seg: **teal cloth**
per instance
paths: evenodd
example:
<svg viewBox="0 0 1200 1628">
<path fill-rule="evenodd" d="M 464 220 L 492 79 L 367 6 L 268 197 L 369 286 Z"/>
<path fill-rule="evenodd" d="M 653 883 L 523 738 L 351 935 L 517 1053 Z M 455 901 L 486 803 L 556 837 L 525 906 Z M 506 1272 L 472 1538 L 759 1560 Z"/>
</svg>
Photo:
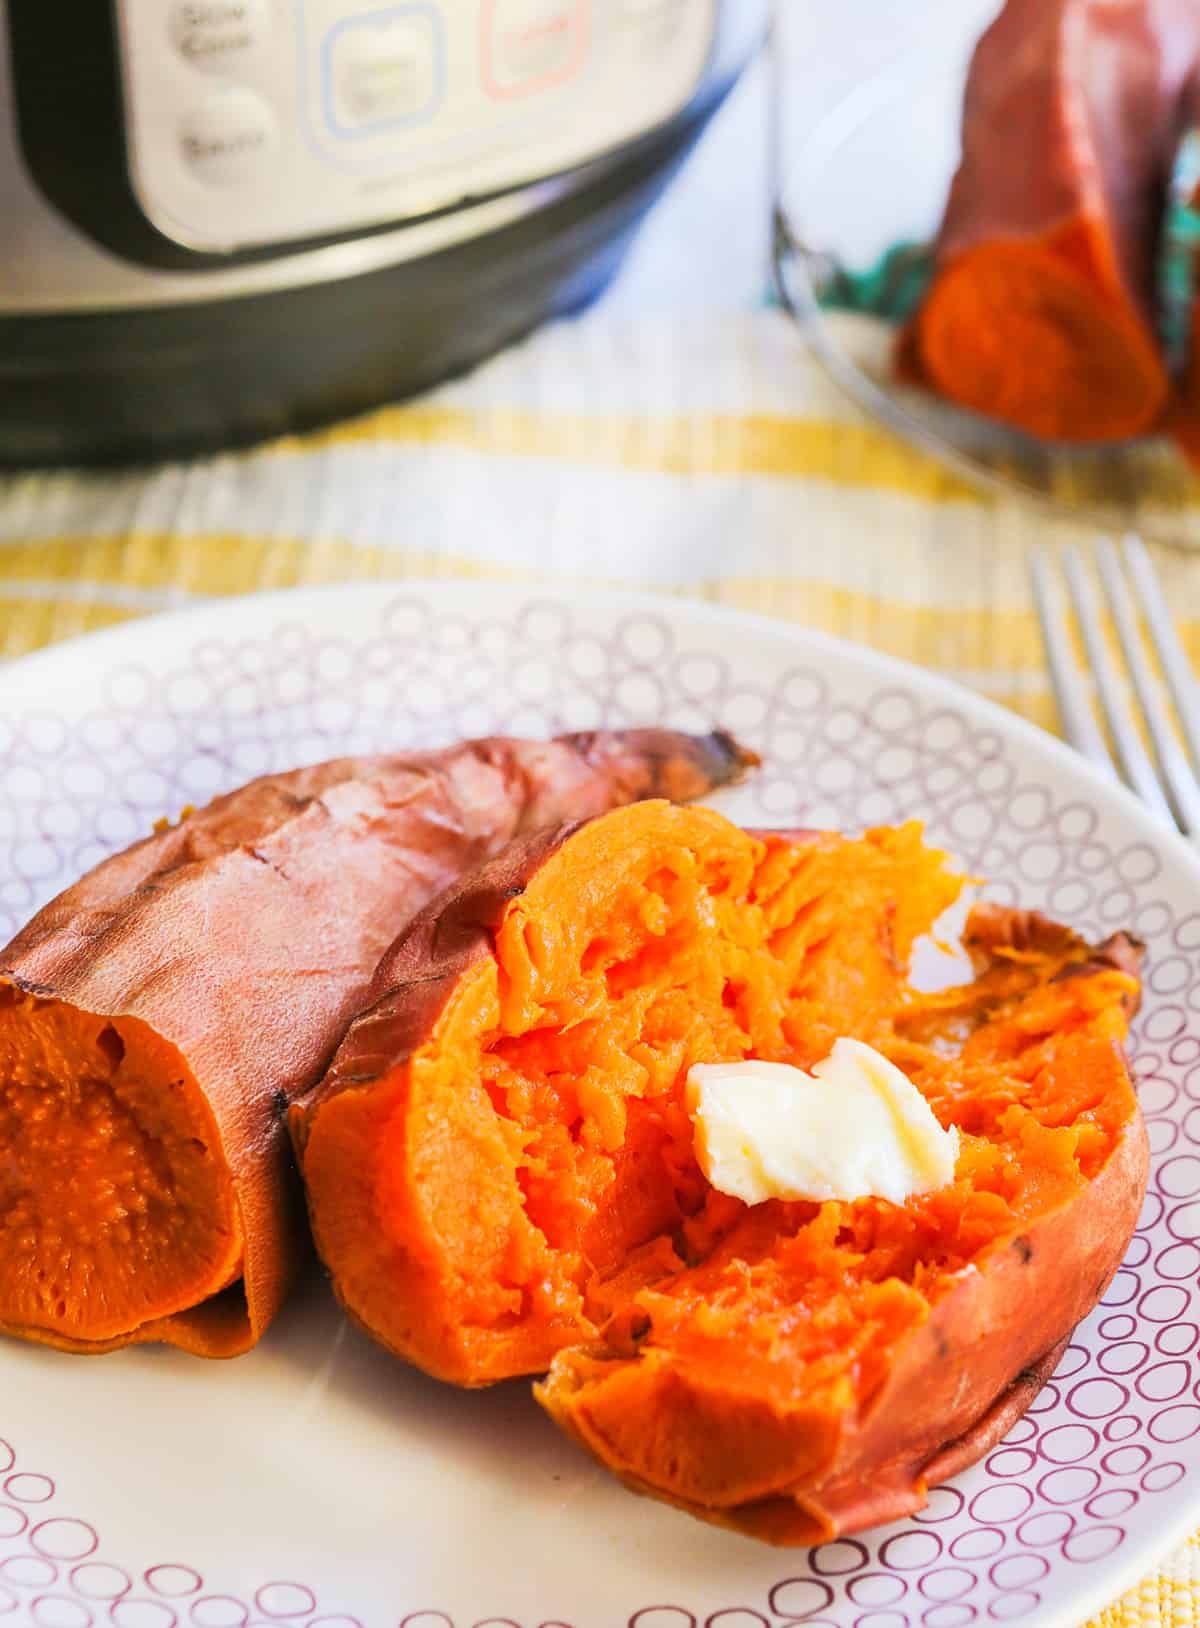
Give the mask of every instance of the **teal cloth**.
<svg viewBox="0 0 1200 1628">
<path fill-rule="evenodd" d="M 833 270 L 820 295 L 820 303 L 827 308 L 876 315 L 896 323 L 904 322 L 918 304 L 929 282 L 932 264 L 932 253 L 930 244 L 903 242 L 892 247 L 872 266 L 861 273 L 838 267 Z"/>
</svg>

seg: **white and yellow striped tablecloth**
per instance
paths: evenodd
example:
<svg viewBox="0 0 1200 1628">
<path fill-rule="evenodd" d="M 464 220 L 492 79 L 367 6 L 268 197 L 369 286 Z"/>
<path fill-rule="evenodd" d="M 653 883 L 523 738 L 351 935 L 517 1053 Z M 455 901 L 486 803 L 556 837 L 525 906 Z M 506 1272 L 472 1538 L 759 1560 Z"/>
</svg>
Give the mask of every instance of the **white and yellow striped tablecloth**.
<svg viewBox="0 0 1200 1628">
<path fill-rule="evenodd" d="M 603 314 L 552 328 L 472 375 L 410 405 L 389 408 L 323 433 L 279 441 L 254 452 L 136 473 L 14 476 L 0 480 L 0 655 L 11 657 L 99 627 L 211 597 L 300 584 L 441 577 L 635 587 L 757 610 L 858 640 L 956 679 L 1052 729 L 1057 723 L 1025 572 L 1032 537 L 1087 538 L 1080 528 L 970 488 L 863 417 L 824 377 L 783 315 L 766 311 L 642 319 Z M 1189 1628 L 1200 1621 L 1200 1540 L 1193 1538 L 1169 1563 L 1095 1620 L 1105 1628 Z M 1200 660 L 1200 558 L 1157 548 L 1154 553 L 1191 653 Z"/>
</svg>

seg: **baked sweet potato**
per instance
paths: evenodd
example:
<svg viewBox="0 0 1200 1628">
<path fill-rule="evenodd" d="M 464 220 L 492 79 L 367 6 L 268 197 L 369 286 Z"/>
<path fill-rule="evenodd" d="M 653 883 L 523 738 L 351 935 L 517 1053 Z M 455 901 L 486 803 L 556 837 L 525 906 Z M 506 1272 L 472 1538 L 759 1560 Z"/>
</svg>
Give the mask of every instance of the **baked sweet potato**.
<svg viewBox="0 0 1200 1628">
<path fill-rule="evenodd" d="M 431 897 L 524 831 L 647 796 L 694 797 L 728 782 L 752 759 L 728 737 L 636 730 L 582 734 L 545 742 L 495 738 L 428 753 L 341 760 L 257 780 L 100 865 L 44 908 L 0 955 L 0 1330 L 72 1350 L 94 1352 L 154 1339 L 209 1356 L 233 1356 L 253 1344 L 276 1312 L 308 1244 L 283 1116 L 290 1099 L 317 1079 L 368 988 L 377 960 L 396 934 Z"/>
<path fill-rule="evenodd" d="M 901 370 L 954 401 L 1047 439 L 1073 443 L 1137 436 L 1155 424 L 1168 402 L 1168 372 L 1154 333 L 1155 267 L 1167 182 L 1187 117 L 1187 85 L 1200 57 L 1200 10 L 1192 0 L 1009 0 L 977 47 L 968 78 L 962 126 L 962 156 L 938 236 L 932 285 L 900 343 Z"/>
<path fill-rule="evenodd" d="M 829 833 L 754 836 L 707 810 L 650 802 L 519 843 L 420 917 L 381 965 L 371 1006 L 351 1026 L 323 1083 L 290 1110 L 317 1244 L 345 1307 L 378 1340 L 434 1375 L 467 1386 L 550 1370 L 537 1396 L 563 1426 L 635 1488 L 779 1544 L 814 1542 L 919 1508 L 928 1486 L 980 1456 L 1032 1399 L 1069 1331 L 1098 1299 L 1120 1260 L 1143 1198 L 1148 1146 L 1120 1046 L 1137 992 L 1137 945 L 1121 936 L 1094 951 L 1067 929 L 1014 911 L 977 908 L 968 932 L 976 979 L 937 996 L 916 993 L 905 972 L 913 948 L 961 885 L 912 825 L 851 840 Z M 753 1057 L 812 1066 L 844 1035 L 869 1042 L 902 1067 L 961 1143 L 953 1184 L 907 1202 L 742 1202 L 710 1187 L 698 1163 L 683 1088 L 691 1064 Z"/>
</svg>

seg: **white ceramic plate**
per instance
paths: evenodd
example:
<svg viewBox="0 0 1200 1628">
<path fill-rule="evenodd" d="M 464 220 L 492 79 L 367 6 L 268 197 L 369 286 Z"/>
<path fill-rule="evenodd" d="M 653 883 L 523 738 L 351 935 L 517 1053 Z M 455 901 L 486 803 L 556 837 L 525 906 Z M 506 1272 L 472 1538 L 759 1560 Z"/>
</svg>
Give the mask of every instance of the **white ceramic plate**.
<svg viewBox="0 0 1200 1628">
<path fill-rule="evenodd" d="M 1200 1293 L 1200 1007 L 1200 866 L 1184 843 L 1160 836 L 1135 801 L 1101 782 L 1063 747 L 998 710 L 911 668 L 782 624 L 659 599 L 550 597 L 498 586 L 430 585 L 407 591 L 363 586 L 255 598 L 109 632 L 0 669 L 0 931 L 5 937 L 45 898 L 158 818 L 260 772 L 351 750 L 403 746 L 498 730 L 525 732 L 649 722 L 734 729 L 765 755 L 761 773 L 722 805 L 747 821 L 855 826 L 916 815 L 1005 901 L 1025 900 L 1096 934 L 1130 925 L 1151 947 L 1135 1057 L 1155 1156 L 1150 1195 L 1125 1266 L 1030 1413 L 986 1462 L 933 1494 L 927 1512 L 884 1531 L 806 1551 L 774 1551 L 628 1494 L 556 1432 L 519 1382 L 484 1394 L 457 1394 L 403 1368 L 346 1325 L 315 1278 L 252 1355 L 224 1365 L 148 1348 L 87 1361 L 0 1341 L 0 1627 L 237 1628 L 260 1623 L 351 1628 L 810 1628 L 962 1628 L 978 1620 L 1072 1625 L 1108 1602 L 1200 1521 Z"/>
</svg>

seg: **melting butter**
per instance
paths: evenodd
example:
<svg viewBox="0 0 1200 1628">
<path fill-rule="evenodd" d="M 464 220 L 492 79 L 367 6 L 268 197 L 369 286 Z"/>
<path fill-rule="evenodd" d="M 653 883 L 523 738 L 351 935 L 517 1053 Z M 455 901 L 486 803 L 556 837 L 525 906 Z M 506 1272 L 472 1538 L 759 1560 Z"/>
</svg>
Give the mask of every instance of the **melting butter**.
<svg viewBox="0 0 1200 1628">
<path fill-rule="evenodd" d="M 923 1096 L 903 1072 L 868 1044 L 848 1038 L 837 1039 L 829 1056 L 806 1071 L 790 1065 L 758 1061 L 694 1065 L 686 1078 L 686 1102 L 694 1128 L 696 1153 L 703 1171 L 712 1186 L 753 1206 L 768 1199 L 826 1201 L 879 1197 L 901 1205 L 909 1197 L 938 1189 L 952 1182 L 960 1144 L 957 1129 L 943 1129 Z"/>
</svg>

